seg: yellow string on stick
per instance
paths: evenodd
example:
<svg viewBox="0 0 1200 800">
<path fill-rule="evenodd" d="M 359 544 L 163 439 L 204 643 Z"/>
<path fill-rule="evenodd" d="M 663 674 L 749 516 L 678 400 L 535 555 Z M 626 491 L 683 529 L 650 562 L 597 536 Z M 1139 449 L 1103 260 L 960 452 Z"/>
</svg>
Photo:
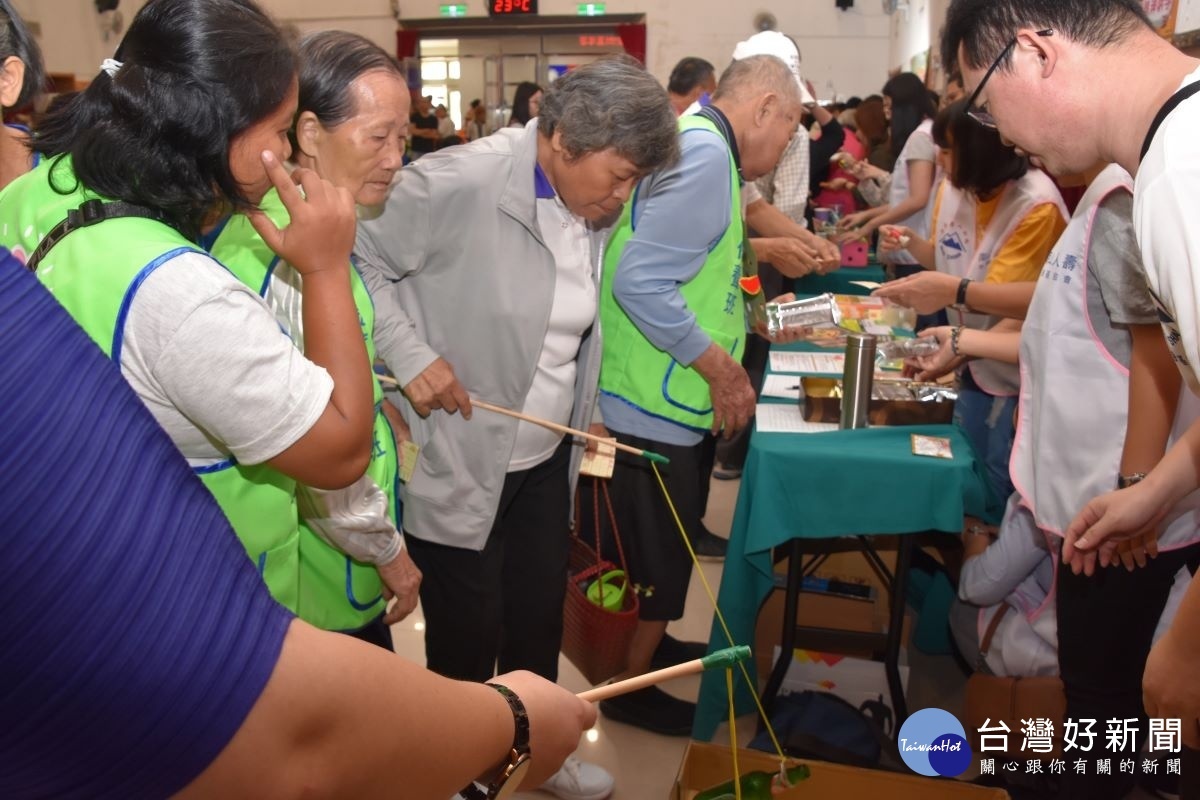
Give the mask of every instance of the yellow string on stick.
<svg viewBox="0 0 1200 800">
<path fill-rule="evenodd" d="M 700 565 L 689 538 L 656 463 L 650 461 L 650 466 L 654 473 L 669 509 L 687 550 L 696 566 L 703 587 L 712 604 L 720 626 L 730 647 L 736 646 L 729 628 L 722 612 L 718 605 L 716 596 Z M 785 772 L 787 759 L 758 695 L 756 683 L 751 679 L 744 662 L 739 662 L 738 666 L 753 697 L 758 713 L 764 724 L 777 754 L 780 759 L 781 773 Z M 732 692 L 730 698 L 731 718 L 734 712 Z M 737 742 L 735 737 L 731 745 L 736 755 Z"/>
<path fill-rule="evenodd" d="M 736 712 L 734 704 L 734 680 L 732 667 L 726 667 L 725 672 L 728 698 L 732 761 L 735 800 L 742 800 L 742 788 L 740 784 L 740 773 L 738 761 L 738 753 L 736 727 Z"/>
</svg>

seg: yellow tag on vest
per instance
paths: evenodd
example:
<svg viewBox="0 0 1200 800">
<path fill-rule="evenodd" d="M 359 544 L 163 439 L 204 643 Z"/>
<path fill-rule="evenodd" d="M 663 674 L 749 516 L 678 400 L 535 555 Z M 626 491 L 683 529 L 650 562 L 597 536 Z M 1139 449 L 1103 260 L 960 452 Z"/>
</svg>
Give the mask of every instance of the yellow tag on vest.
<svg viewBox="0 0 1200 800">
<path fill-rule="evenodd" d="M 406 484 L 410 481 L 414 473 L 420 452 L 420 447 L 410 439 L 399 443 L 398 452 L 398 471 L 399 479 Z"/>
</svg>

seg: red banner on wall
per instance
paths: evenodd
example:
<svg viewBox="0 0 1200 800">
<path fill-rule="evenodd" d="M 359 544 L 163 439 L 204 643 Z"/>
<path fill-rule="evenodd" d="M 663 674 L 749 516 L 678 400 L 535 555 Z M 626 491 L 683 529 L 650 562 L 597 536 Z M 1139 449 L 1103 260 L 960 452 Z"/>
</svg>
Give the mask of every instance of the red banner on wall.
<svg viewBox="0 0 1200 800">
<path fill-rule="evenodd" d="M 416 57 L 419 40 L 419 32 L 416 30 L 397 30 L 396 34 L 397 40 L 396 57 L 401 60 Z"/>
<path fill-rule="evenodd" d="M 646 25 L 642 23 L 630 23 L 616 25 L 617 33 L 627 54 L 644 64 L 646 57 Z"/>
</svg>

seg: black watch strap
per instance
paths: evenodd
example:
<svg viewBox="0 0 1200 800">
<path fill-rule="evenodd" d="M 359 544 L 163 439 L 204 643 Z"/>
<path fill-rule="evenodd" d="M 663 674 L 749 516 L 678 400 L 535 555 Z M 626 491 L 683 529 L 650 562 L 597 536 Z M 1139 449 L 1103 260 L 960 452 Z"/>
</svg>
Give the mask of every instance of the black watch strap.
<svg viewBox="0 0 1200 800">
<path fill-rule="evenodd" d="M 956 295 L 956 304 L 960 306 L 967 306 L 966 293 L 971 281 L 969 278 L 963 278 L 960 283 Z"/>
<path fill-rule="evenodd" d="M 1142 481 L 1147 477 L 1147 473 L 1143 472 L 1137 472 L 1130 474 L 1122 474 L 1118 475 L 1118 488 L 1123 489 L 1128 488 Z"/>
<path fill-rule="evenodd" d="M 520 698 L 509 688 L 500 684 L 488 683 L 484 684 L 491 687 L 501 694 L 508 703 L 514 716 L 515 730 L 512 749 L 520 753 L 527 753 L 529 749 L 529 740 L 530 730 L 528 714 Z"/>
<path fill-rule="evenodd" d="M 488 800 L 495 797 L 506 782 L 514 767 L 521 761 L 530 758 L 529 739 L 530 730 L 528 714 L 518 695 L 507 687 L 497 683 L 487 683 L 486 685 L 494 689 L 504 697 L 513 713 L 515 729 L 509 759 L 502 767 L 497 777 L 487 785 L 486 791 L 472 783 L 458 793 L 465 800 Z"/>
<path fill-rule="evenodd" d="M 474 783 L 473 782 L 459 792 L 459 797 L 463 800 L 487 800 L 490 794 Z"/>
</svg>

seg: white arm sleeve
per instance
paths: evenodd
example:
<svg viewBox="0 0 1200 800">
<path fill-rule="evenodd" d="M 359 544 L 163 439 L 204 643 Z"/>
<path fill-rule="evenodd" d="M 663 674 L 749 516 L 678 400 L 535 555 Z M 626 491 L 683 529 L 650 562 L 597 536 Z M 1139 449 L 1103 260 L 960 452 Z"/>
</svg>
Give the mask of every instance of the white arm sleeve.
<svg viewBox="0 0 1200 800">
<path fill-rule="evenodd" d="M 399 553 L 403 545 L 402 537 L 389 517 L 387 494 L 368 476 L 364 475 L 352 485 L 338 490 L 323 490 L 298 485 L 297 497 L 300 515 L 327 543 L 358 561 L 380 565 L 390 563 Z"/>
</svg>

